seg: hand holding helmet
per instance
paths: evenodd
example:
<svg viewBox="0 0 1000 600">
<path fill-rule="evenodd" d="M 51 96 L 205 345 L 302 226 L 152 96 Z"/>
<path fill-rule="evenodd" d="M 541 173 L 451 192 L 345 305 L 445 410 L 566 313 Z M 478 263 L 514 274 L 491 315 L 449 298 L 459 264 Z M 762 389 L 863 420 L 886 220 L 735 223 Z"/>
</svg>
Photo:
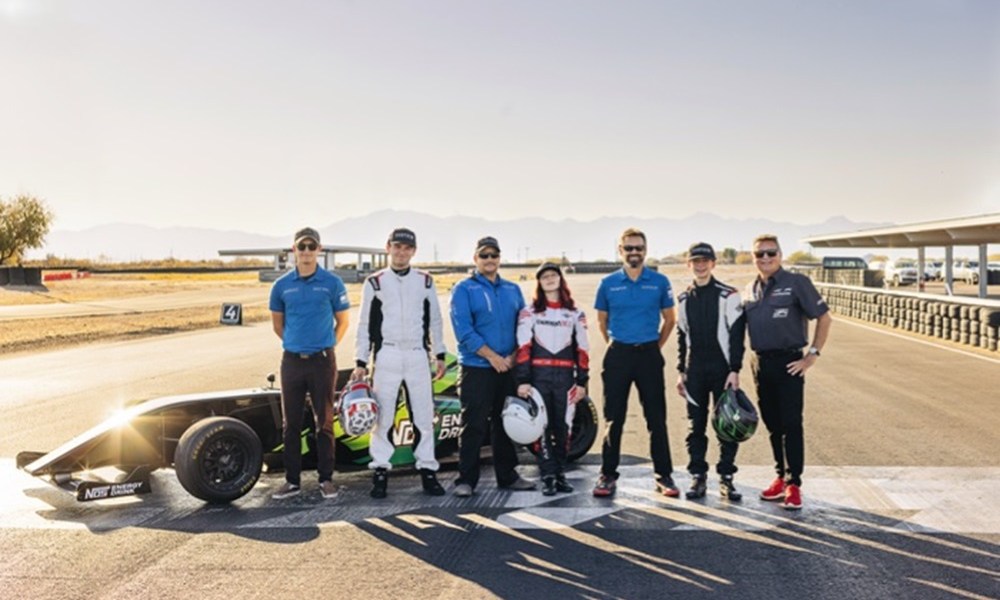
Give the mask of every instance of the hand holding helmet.
<svg viewBox="0 0 1000 600">
<path fill-rule="evenodd" d="M 522 398 L 518 396 L 507 396 L 502 414 L 503 426 L 509 438 L 516 443 L 524 445 L 532 444 L 542 436 L 547 426 L 547 415 L 544 401 L 537 389 L 531 386 L 529 398 Z"/>
<path fill-rule="evenodd" d="M 347 435 L 354 436 L 359 436 L 370 432 L 376 424 L 378 413 L 378 406 L 370 387 L 365 381 L 352 380 L 347 383 L 341 394 L 339 417 L 342 428 Z"/>
<path fill-rule="evenodd" d="M 734 442 L 738 443 L 746 441 L 752 437 L 756 430 L 758 422 L 758 415 L 751 401 L 741 389 L 728 388 L 716 404 L 712 420 L 712 424 L 720 440 L 727 442 Z"/>
</svg>

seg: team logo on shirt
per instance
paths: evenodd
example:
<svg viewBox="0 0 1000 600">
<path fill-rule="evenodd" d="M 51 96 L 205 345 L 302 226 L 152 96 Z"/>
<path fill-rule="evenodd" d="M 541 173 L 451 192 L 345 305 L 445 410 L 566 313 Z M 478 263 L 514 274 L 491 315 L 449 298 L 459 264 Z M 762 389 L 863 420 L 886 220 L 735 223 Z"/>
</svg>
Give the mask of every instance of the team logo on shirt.
<svg viewBox="0 0 1000 600">
<path fill-rule="evenodd" d="M 778 308 L 773 311 L 772 318 L 777 319 L 786 318 L 788 317 L 789 309 L 787 308 Z"/>
</svg>

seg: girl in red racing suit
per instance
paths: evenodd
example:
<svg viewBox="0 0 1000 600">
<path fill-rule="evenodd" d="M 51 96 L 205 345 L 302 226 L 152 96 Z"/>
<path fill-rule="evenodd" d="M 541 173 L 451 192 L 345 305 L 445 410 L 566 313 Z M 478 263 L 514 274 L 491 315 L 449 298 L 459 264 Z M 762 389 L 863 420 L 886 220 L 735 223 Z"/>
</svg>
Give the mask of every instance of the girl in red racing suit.
<svg viewBox="0 0 1000 600">
<path fill-rule="evenodd" d="M 584 312 L 576 308 L 559 266 L 553 263 L 543 263 L 536 272 L 537 286 L 532 305 L 522 310 L 518 317 L 516 358 L 514 372 L 518 395 L 526 398 L 531 395 L 531 387 L 536 388 L 544 400 L 549 422 L 540 442 L 539 465 L 543 483 L 543 494 L 548 496 L 560 492 L 568 493 L 574 490 L 566 480 L 563 472 L 567 457 L 569 429 L 576 403 L 585 397 L 589 371 L 587 327 Z"/>
</svg>

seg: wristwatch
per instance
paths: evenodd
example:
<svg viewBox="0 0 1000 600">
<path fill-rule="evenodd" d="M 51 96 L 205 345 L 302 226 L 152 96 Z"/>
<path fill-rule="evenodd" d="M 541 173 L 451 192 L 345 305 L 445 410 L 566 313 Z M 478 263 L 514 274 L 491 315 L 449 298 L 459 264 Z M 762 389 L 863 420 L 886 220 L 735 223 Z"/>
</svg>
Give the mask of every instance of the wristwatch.
<svg viewBox="0 0 1000 600">
<path fill-rule="evenodd" d="M 810 346 L 807 352 L 810 355 L 818 357 L 820 356 L 820 352 L 819 349 L 814 346 Z"/>
</svg>

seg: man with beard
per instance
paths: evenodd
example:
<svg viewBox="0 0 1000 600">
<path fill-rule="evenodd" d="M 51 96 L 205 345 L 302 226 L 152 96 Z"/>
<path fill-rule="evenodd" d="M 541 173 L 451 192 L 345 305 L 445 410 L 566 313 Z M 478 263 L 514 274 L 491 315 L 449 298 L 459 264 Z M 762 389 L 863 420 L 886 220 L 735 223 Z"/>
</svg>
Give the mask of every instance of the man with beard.
<svg viewBox="0 0 1000 600">
<path fill-rule="evenodd" d="M 603 361 L 604 413 L 606 428 L 603 444 L 601 473 L 592 494 L 599 497 L 608 497 L 615 493 L 620 457 L 621 440 L 631 385 L 636 386 L 650 438 L 650 454 L 653 461 L 656 491 L 668 497 L 677 497 L 679 492 L 672 478 L 672 465 L 666 423 L 664 360 L 661 350 L 675 326 L 676 318 L 671 284 L 666 276 L 645 267 L 644 262 L 647 250 L 645 233 L 630 227 L 622 233 L 618 249 L 623 261 L 623 268 L 603 278 L 598 289 L 595 304 L 601 334 L 609 345 Z"/>
</svg>

